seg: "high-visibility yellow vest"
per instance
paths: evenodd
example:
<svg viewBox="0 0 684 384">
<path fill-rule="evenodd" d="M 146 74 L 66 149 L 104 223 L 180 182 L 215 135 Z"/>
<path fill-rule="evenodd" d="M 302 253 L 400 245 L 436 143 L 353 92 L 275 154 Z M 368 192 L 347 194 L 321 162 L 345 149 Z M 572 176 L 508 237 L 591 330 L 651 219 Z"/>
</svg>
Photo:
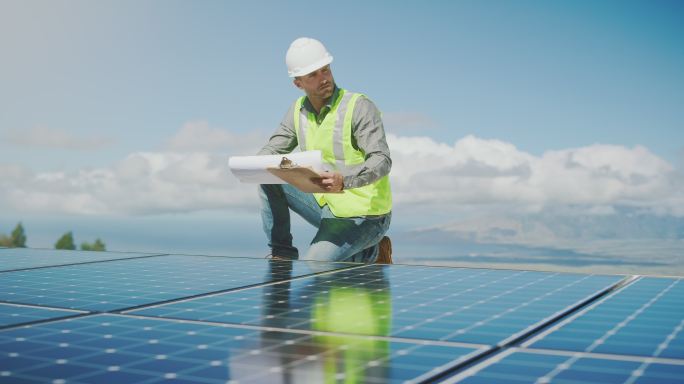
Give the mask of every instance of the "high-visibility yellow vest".
<svg viewBox="0 0 684 384">
<path fill-rule="evenodd" d="M 306 96 L 301 97 L 296 101 L 294 111 L 294 124 L 299 146 L 302 151 L 311 150 L 318 150 L 322 151 L 323 162 L 333 171 L 338 171 L 345 175 L 345 170 L 363 163 L 365 159 L 365 154 L 352 146 L 352 118 L 355 104 L 359 97 L 366 96 L 340 89 L 336 98 L 333 102 L 331 109 L 319 124 L 314 113 L 301 108 Z M 387 175 L 375 182 L 362 187 L 343 190 L 343 193 L 314 193 L 315 198 L 321 207 L 327 204 L 334 215 L 338 217 L 350 217 L 387 214 L 391 211 L 392 201 L 389 179 Z"/>
</svg>

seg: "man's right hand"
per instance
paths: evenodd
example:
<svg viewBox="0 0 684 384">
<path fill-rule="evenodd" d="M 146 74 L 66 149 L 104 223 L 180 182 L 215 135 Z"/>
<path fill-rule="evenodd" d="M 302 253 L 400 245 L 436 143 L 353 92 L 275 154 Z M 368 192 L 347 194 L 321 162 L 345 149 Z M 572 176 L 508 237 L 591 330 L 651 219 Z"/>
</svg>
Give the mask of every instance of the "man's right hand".
<svg viewBox="0 0 684 384">
<path fill-rule="evenodd" d="M 325 171 L 321 173 L 321 178 L 315 180 L 316 185 L 317 184 L 327 192 L 332 193 L 338 193 L 343 191 L 344 185 L 344 181 L 343 177 L 340 172 L 336 172 Z"/>
</svg>

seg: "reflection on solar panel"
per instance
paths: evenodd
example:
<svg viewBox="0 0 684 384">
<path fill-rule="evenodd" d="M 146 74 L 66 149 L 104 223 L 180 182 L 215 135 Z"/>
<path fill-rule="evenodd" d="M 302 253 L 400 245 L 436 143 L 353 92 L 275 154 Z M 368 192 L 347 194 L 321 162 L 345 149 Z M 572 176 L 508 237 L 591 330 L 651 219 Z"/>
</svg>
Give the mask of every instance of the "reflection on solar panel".
<svg viewBox="0 0 684 384">
<path fill-rule="evenodd" d="M 0 383 L 146 383 L 167 382 L 206 383 L 355 382 L 376 383 L 449 381 L 480 382 L 683 382 L 684 360 L 681 356 L 683 312 L 681 279 L 640 278 L 633 281 L 623 276 L 614 276 L 503 270 L 276 261 L 260 259 L 199 256 L 90 253 L 93 257 L 56 253 L 56 260 L 47 259 L 45 251 L 21 250 L 21 262 L 0 273 Z"/>
<path fill-rule="evenodd" d="M 361 324 L 350 324 L 347 333 L 364 333 L 363 320 L 358 314 L 365 302 L 373 316 L 385 316 L 390 324 L 386 331 L 388 335 L 406 338 L 478 343 L 497 344 L 517 335 L 538 323 L 617 283 L 621 277 L 478 269 L 441 269 L 426 267 L 387 267 L 375 265 L 360 270 L 356 269 L 263 287 L 190 300 L 133 312 L 138 314 L 187 319 L 270 326 L 289 329 L 318 330 L 321 325 L 315 311 L 321 302 L 334 302 L 334 317 L 356 319 Z"/>
</svg>

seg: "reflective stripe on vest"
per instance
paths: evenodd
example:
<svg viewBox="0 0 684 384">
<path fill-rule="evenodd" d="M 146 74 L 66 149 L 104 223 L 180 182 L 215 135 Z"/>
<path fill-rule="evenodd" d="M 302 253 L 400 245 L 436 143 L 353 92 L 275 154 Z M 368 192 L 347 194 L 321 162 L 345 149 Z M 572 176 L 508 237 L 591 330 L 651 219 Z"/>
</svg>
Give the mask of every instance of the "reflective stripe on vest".
<svg viewBox="0 0 684 384">
<path fill-rule="evenodd" d="M 365 97 L 361 94 L 355 93 L 340 89 L 337 98 L 333 103 L 330 110 L 320 124 L 316 120 L 315 114 L 302 108 L 305 97 L 301 97 L 296 101 L 294 111 L 294 121 L 297 138 L 301 150 L 321 150 L 324 164 L 332 170 L 346 174 L 365 161 L 365 154 L 361 151 L 354 148 L 352 144 L 352 120 L 354 107 L 359 97 Z M 345 190 L 341 194 L 331 193 L 324 194 L 314 193 L 315 197 L 320 206 L 327 204 L 334 215 L 338 217 L 351 217 L 387 214 L 391 211 L 392 201 L 388 174 L 375 182 L 362 187 Z"/>
</svg>

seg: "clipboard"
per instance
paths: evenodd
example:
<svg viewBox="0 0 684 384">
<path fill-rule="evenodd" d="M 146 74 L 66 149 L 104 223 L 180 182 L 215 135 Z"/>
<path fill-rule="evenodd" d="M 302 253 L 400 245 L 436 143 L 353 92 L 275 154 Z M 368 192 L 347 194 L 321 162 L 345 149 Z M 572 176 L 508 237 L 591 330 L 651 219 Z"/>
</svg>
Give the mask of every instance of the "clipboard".
<svg viewBox="0 0 684 384">
<path fill-rule="evenodd" d="M 284 181 L 294 186 L 300 190 L 307 193 L 331 193 L 323 188 L 315 182 L 316 179 L 320 179 L 321 175 L 315 171 L 310 167 L 303 167 L 296 164 L 286 157 L 283 157 L 279 166 L 277 167 L 266 167 L 267 171 Z"/>
<path fill-rule="evenodd" d="M 304 167 L 296 166 L 290 168 L 268 167 L 267 171 L 286 182 L 294 186 L 300 190 L 307 193 L 326 193 L 327 191 L 322 188 L 312 180 L 321 179 L 321 176 L 310 167 Z"/>
</svg>

